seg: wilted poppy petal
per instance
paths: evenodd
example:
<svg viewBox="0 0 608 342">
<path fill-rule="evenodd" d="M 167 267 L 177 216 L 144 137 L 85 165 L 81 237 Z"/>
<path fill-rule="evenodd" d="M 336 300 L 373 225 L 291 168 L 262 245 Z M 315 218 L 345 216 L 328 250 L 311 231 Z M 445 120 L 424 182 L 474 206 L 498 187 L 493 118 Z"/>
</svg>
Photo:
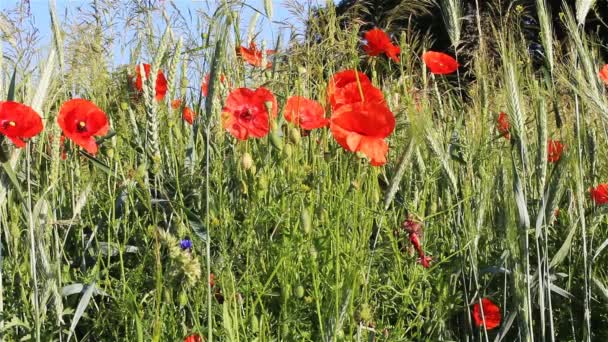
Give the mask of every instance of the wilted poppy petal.
<svg viewBox="0 0 608 342">
<path fill-rule="evenodd" d="M 444 53 L 432 51 L 426 51 L 422 57 L 423 61 L 429 70 L 434 74 L 450 74 L 454 72 L 458 69 L 459 65 L 456 60 L 452 57 Z"/>
</svg>

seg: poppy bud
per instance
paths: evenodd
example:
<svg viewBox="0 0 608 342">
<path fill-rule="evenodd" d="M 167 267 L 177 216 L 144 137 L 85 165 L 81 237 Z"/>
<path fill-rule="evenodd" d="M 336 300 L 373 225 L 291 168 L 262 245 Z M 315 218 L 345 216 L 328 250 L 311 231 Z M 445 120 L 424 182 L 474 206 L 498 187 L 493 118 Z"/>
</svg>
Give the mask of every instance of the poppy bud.
<svg viewBox="0 0 608 342">
<path fill-rule="evenodd" d="M 124 102 L 121 102 L 120 107 L 121 109 L 125 111 L 128 110 L 129 106 L 128 103 Z"/>
<path fill-rule="evenodd" d="M 313 246 L 311 246 L 309 250 L 309 253 L 312 260 L 316 260 L 318 256 L 318 253 L 315 247 Z"/>
<path fill-rule="evenodd" d="M 366 322 L 371 320 L 372 316 L 371 309 L 370 309 L 368 304 L 362 304 L 359 310 L 359 320 L 362 321 Z"/>
<path fill-rule="evenodd" d="M 345 336 L 345 334 L 343 330 L 344 329 L 339 329 L 336 333 L 336 338 L 339 342 L 340 341 L 344 340 Z"/>
<path fill-rule="evenodd" d="M 245 152 L 242 157 L 241 162 L 242 166 L 244 170 L 248 170 L 252 168 L 254 165 L 254 163 L 251 155 L 247 152 Z"/>
<path fill-rule="evenodd" d="M 266 175 L 264 173 L 259 179 L 258 185 L 260 190 L 264 191 L 268 189 L 268 179 Z"/>
<path fill-rule="evenodd" d="M 283 157 L 286 159 L 290 157 L 291 157 L 293 150 L 292 146 L 288 144 L 284 146 L 283 151 Z"/>
<path fill-rule="evenodd" d="M 188 297 L 186 292 L 185 291 L 181 291 L 179 295 L 179 303 L 180 307 L 183 307 L 187 305 L 188 301 Z"/>
<path fill-rule="evenodd" d="M 251 329 L 254 333 L 257 333 L 259 330 L 259 321 L 256 315 L 254 313 L 251 317 L 250 323 Z"/>
<path fill-rule="evenodd" d="M 274 130 L 270 135 L 270 139 L 273 146 L 279 150 L 279 151 L 283 149 L 283 142 L 282 140 Z"/>
<path fill-rule="evenodd" d="M 295 290 L 295 296 L 298 298 L 303 298 L 305 291 L 303 286 L 302 285 L 298 285 Z"/>
<path fill-rule="evenodd" d="M 299 129 L 295 127 L 291 128 L 289 133 L 290 133 L 289 137 L 291 142 L 296 145 L 300 143 L 301 139 L 301 135 Z"/>
<path fill-rule="evenodd" d="M 282 287 L 281 288 L 281 298 L 285 301 L 287 301 L 289 299 L 291 291 L 291 288 L 290 284 L 286 284 Z"/>
<path fill-rule="evenodd" d="M 301 214 L 301 219 L 302 229 L 305 234 L 310 234 L 311 230 L 311 218 L 307 208 L 303 208 Z"/>
<path fill-rule="evenodd" d="M 290 331 L 289 325 L 285 323 L 284 322 L 281 326 L 281 333 L 284 338 L 288 336 Z"/>
</svg>

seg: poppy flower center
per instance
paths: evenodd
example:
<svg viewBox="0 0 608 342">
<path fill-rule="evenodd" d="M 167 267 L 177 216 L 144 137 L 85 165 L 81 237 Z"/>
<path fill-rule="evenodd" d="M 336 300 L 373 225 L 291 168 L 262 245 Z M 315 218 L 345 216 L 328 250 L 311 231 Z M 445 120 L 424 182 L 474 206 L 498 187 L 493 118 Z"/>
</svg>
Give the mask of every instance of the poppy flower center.
<svg viewBox="0 0 608 342">
<path fill-rule="evenodd" d="M 240 112 L 238 114 L 239 119 L 243 121 L 251 121 L 253 118 L 253 114 L 248 107 Z"/>
<path fill-rule="evenodd" d="M 79 121 L 77 125 L 77 131 L 80 132 L 85 132 L 86 130 L 86 123 L 83 121 Z"/>
<path fill-rule="evenodd" d="M 17 122 L 13 121 L 6 120 L 2 122 L 2 125 L 4 129 L 8 129 L 10 127 L 16 127 L 16 123 Z"/>
</svg>

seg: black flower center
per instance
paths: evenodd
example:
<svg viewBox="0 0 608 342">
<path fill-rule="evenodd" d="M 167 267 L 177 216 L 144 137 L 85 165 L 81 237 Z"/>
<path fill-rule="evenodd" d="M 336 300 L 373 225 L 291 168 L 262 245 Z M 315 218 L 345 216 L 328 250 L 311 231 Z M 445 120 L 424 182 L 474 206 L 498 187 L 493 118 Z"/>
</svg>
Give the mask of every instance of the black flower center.
<svg viewBox="0 0 608 342">
<path fill-rule="evenodd" d="M 81 132 L 86 132 L 86 123 L 83 121 L 79 121 L 76 128 L 78 132 L 83 133 Z"/>
<path fill-rule="evenodd" d="M 2 126 L 4 129 L 8 129 L 12 127 L 16 127 L 16 121 L 6 120 L 2 122 Z"/>
<path fill-rule="evenodd" d="M 253 118 L 253 114 L 248 107 L 247 109 L 245 109 L 238 114 L 239 119 L 243 121 L 251 121 Z"/>
</svg>

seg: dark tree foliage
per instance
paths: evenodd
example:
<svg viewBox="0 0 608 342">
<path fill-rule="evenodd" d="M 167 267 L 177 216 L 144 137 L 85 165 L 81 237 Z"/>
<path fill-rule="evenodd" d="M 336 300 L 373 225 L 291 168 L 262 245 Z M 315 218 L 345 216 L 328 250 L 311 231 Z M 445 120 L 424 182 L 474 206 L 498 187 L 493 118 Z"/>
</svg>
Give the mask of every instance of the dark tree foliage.
<svg viewBox="0 0 608 342">
<path fill-rule="evenodd" d="M 366 31 L 374 27 L 379 27 L 396 36 L 403 31 L 427 35 L 430 39 L 425 45 L 429 49 L 451 53 L 456 53 L 450 39 L 441 11 L 440 0 L 343 0 L 336 6 L 335 10 L 341 29 L 348 29 L 354 21 L 360 24 L 360 31 Z M 481 26 L 482 34 L 486 36 L 497 22 L 504 22 L 513 27 L 519 27 L 531 55 L 539 67 L 542 62 L 544 52 L 539 37 L 540 30 L 535 0 L 461 0 L 462 7 L 462 37 L 458 49 L 459 61 L 466 67 L 479 45 L 479 26 Z M 598 0 L 587 16 L 584 30 L 598 38 L 600 50 L 606 58 L 608 49 L 608 0 Z M 558 41 L 562 41 L 567 37 L 563 21 L 563 0 L 547 0 L 555 36 Z M 575 0 L 565 1 L 571 11 L 575 12 Z M 322 39 L 322 33 L 313 33 L 312 39 Z M 496 45 L 488 41 L 488 49 L 496 50 Z M 318 16 L 322 16 L 324 9 L 317 10 Z M 478 27 L 477 19 L 479 14 L 480 22 Z"/>
</svg>

